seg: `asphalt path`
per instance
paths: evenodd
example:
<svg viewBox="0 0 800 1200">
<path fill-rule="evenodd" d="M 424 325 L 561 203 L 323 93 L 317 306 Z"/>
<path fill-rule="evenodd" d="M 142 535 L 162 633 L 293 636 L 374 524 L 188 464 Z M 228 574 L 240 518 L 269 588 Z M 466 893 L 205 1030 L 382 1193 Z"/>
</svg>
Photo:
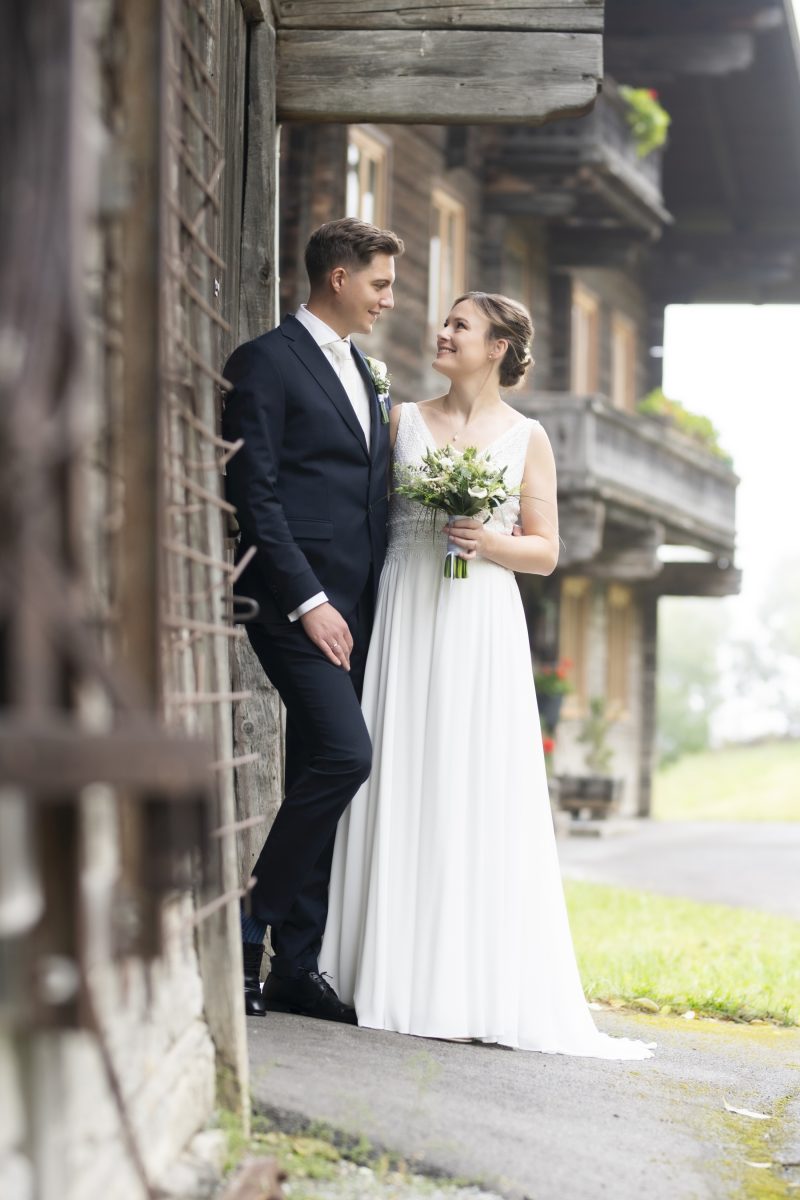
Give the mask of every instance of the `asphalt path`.
<svg viewBox="0 0 800 1200">
<path fill-rule="evenodd" d="M 611 824 L 603 835 L 559 838 L 558 847 L 562 873 L 565 877 L 641 889 L 663 894 L 754 909 L 800 919 L 800 823 L 673 822 L 640 821 Z"/>
<path fill-rule="evenodd" d="M 781 1187 L 768 1195 L 789 1195 L 782 1187 L 800 1185 L 800 1110 L 800 1034 L 799 1030 L 599 1011 L 596 1021 L 607 1032 L 658 1041 L 655 1058 L 641 1062 L 612 1062 L 441 1042 L 275 1014 L 248 1020 L 252 1088 L 255 1107 L 291 1132 L 324 1127 L 375 1149 L 392 1151 L 421 1173 L 441 1174 L 480 1185 L 509 1200 L 670 1200 L 731 1200 L 753 1182 Z M 725 1103 L 767 1115 L 767 1120 L 726 1112 Z"/>
</svg>

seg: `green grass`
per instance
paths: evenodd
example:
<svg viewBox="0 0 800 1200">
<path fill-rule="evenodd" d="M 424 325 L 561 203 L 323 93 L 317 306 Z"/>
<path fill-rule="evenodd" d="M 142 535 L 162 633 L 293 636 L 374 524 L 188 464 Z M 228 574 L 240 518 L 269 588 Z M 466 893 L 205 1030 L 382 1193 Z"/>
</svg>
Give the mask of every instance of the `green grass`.
<svg viewBox="0 0 800 1200">
<path fill-rule="evenodd" d="M 746 746 L 738 746 L 686 756 L 673 765 L 658 772 L 655 778 L 653 812 L 658 820 L 800 821 L 800 741 L 783 741 Z"/>
<path fill-rule="evenodd" d="M 675 1012 L 689 1011 L 744 1020 L 767 1019 L 786 1024 L 800 1024 L 800 923 L 788 918 L 576 881 L 567 881 L 565 886 L 573 936 L 584 988 L 590 999 L 631 1003 L 644 998 Z"/>
</svg>

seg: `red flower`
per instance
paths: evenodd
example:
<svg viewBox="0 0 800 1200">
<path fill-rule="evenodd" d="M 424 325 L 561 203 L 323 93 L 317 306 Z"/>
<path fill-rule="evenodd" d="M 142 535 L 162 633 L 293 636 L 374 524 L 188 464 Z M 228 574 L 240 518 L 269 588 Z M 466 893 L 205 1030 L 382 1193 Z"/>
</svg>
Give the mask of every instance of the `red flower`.
<svg viewBox="0 0 800 1200">
<path fill-rule="evenodd" d="M 546 736 L 543 739 L 543 748 L 545 754 L 550 754 L 554 751 L 555 747 L 555 743 L 553 738 Z"/>
</svg>

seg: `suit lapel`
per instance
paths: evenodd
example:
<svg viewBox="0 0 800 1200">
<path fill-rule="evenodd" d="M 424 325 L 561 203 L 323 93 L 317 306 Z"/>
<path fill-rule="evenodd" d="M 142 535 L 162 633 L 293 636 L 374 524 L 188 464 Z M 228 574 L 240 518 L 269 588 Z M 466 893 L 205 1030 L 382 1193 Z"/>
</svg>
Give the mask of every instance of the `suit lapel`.
<svg viewBox="0 0 800 1200">
<path fill-rule="evenodd" d="M 350 431 L 358 441 L 367 457 L 369 453 L 363 431 L 356 416 L 351 402 L 332 366 L 321 349 L 303 325 L 292 316 L 287 316 L 281 324 L 280 330 L 290 343 L 292 351 L 332 402 Z"/>
</svg>

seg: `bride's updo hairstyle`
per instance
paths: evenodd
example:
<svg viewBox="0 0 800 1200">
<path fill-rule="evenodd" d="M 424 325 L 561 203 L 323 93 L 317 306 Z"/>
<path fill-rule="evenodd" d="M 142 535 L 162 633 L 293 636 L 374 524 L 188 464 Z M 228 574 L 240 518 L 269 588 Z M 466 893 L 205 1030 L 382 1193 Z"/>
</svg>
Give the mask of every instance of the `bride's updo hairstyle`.
<svg viewBox="0 0 800 1200">
<path fill-rule="evenodd" d="M 501 387 L 508 388 L 515 386 L 523 377 L 533 362 L 530 352 L 534 331 L 530 315 L 523 305 L 505 296 L 477 291 L 471 291 L 457 298 L 453 306 L 469 299 L 490 322 L 489 339 L 507 339 L 508 347 L 500 364 L 499 382 Z"/>
</svg>

